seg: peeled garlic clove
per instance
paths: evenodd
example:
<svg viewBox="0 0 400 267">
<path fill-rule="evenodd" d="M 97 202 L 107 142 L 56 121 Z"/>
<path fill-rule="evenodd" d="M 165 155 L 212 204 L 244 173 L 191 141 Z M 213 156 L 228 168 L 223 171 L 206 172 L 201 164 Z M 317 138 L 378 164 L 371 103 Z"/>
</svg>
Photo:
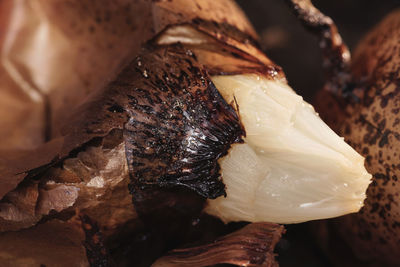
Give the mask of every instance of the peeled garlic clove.
<svg viewBox="0 0 400 267">
<path fill-rule="evenodd" d="M 329 128 L 319 117 L 311 105 L 307 103 L 285 83 L 271 80 L 255 75 L 234 75 L 232 76 L 215 76 L 211 79 L 228 103 L 234 101 L 238 108 L 239 115 L 246 132 L 245 144 L 234 144 L 226 157 L 220 159 L 223 181 L 226 186 L 227 197 L 221 197 L 215 200 L 209 200 L 206 212 L 219 217 L 226 221 L 267 221 L 279 223 L 293 223 L 338 216 L 357 211 L 362 207 L 366 189 L 370 183 L 371 175 L 364 169 L 364 159 Z"/>
</svg>

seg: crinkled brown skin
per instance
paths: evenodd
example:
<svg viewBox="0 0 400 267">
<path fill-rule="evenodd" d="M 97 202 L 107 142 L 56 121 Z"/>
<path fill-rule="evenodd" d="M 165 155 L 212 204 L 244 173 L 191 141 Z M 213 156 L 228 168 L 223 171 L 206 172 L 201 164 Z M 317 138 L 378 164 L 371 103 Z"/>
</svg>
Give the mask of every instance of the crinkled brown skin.
<svg viewBox="0 0 400 267">
<path fill-rule="evenodd" d="M 364 207 L 356 214 L 351 214 L 335 220 L 334 225 L 359 258 L 366 260 L 372 260 L 382 264 L 392 264 L 396 266 L 400 264 L 400 258 L 398 254 L 400 250 L 400 203 L 399 199 L 400 185 L 399 180 L 400 176 L 398 159 L 400 154 L 400 120 L 399 116 L 400 106 L 400 10 L 396 10 L 389 15 L 362 40 L 355 52 L 352 64 L 353 79 L 358 82 L 358 87 L 362 89 L 359 103 L 351 103 L 347 106 L 343 106 L 344 101 L 336 102 L 335 97 L 330 96 L 332 105 L 343 112 L 332 115 L 332 109 L 320 106 L 318 110 L 323 118 L 337 118 L 328 122 L 335 129 L 361 154 L 366 158 L 366 168 L 373 176 L 373 180 L 368 189 Z M 328 93 L 323 91 L 321 99 Z"/>
<path fill-rule="evenodd" d="M 237 231 L 222 237 L 208 244 L 200 246 L 173 250 L 166 255 L 156 261 L 152 266 L 155 267 L 170 267 L 213 266 L 219 264 L 230 264 L 240 266 L 247 266 L 251 267 L 262 266 L 268 267 L 277 266 L 275 259 L 274 248 L 284 232 L 283 226 L 270 223 L 252 223 Z"/>
<path fill-rule="evenodd" d="M 115 77 L 125 64 L 131 61 L 145 42 L 166 27 L 173 24 L 190 23 L 194 19 L 199 19 L 232 25 L 253 39 L 257 38 L 256 33 L 238 6 L 232 0 L 210 1 L 184 1 L 180 0 L 166 1 L 138 0 L 84 0 L 80 1 L 64 0 L 43 0 L 21 1 L 5 0 L 0 3 L 1 18 L 0 49 L 0 88 L 1 92 L 0 105 L 0 149 L 22 149 L 34 148 L 48 139 L 60 135 L 60 127 L 72 110 L 82 103 L 87 95 L 102 87 Z M 261 56 L 261 52 L 256 53 Z"/>
<path fill-rule="evenodd" d="M 61 161 L 28 172 L 27 178 L 19 184 L 17 188 L 7 193 L 0 201 L 0 232 L 30 227 L 38 222 L 42 217 L 71 216 L 77 208 L 91 216 L 98 222 L 103 230 L 110 234 L 116 231 L 118 227 L 137 217 L 128 192 L 129 177 L 127 164 L 125 158 L 125 149 L 122 138 L 122 132 L 113 131 L 100 142 L 86 147 L 81 151 Z"/>
</svg>

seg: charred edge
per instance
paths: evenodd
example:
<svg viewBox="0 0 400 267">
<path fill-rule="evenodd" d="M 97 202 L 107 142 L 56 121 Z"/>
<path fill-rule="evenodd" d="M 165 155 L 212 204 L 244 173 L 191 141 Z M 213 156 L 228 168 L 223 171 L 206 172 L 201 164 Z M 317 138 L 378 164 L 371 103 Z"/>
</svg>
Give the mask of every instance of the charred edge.
<svg viewBox="0 0 400 267">
<path fill-rule="evenodd" d="M 97 225 L 89 216 L 85 215 L 79 215 L 82 225 L 82 229 L 85 234 L 85 240 L 83 243 L 84 247 L 85 247 L 88 260 L 91 267 L 109 267 L 114 266 L 105 247 L 103 243 L 103 238 L 101 233 Z"/>
<path fill-rule="evenodd" d="M 273 253 L 275 245 L 279 241 L 284 230 L 283 226 L 269 223 L 253 223 L 240 230 L 218 239 L 211 243 L 201 246 L 182 249 L 177 249 L 172 251 L 157 261 L 153 266 L 206 266 L 212 266 L 216 264 L 221 264 L 226 263 L 241 266 L 275 266 L 275 254 Z"/>
<path fill-rule="evenodd" d="M 286 0 L 293 12 L 307 29 L 320 38 L 320 47 L 322 51 L 324 62 L 323 66 L 326 78 L 325 89 L 341 96 L 352 96 L 352 91 L 355 86 L 351 83 L 350 66 L 350 53 L 347 47 L 343 42 L 339 34 L 336 26 L 330 17 L 326 16 L 313 6 L 310 0 Z"/>
<path fill-rule="evenodd" d="M 204 69 L 197 63 L 193 54 L 184 49 L 179 45 L 172 46 L 153 49 L 144 52 L 130 67 L 134 72 L 135 81 L 132 77 L 131 91 L 126 109 L 130 116 L 129 121 L 125 124 L 124 135 L 127 159 L 132 183 L 140 187 L 148 185 L 157 185 L 163 187 L 182 186 L 187 187 L 207 198 L 215 198 L 225 194 L 225 187 L 220 177 L 220 168 L 217 160 L 225 155 L 233 142 L 242 142 L 244 131 L 233 108 L 226 103 L 220 95 Z"/>
</svg>

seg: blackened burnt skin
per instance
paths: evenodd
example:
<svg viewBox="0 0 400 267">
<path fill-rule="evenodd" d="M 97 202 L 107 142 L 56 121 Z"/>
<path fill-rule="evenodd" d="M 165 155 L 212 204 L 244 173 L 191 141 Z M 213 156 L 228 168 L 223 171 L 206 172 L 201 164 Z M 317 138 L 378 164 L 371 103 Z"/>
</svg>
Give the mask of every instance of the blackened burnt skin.
<svg viewBox="0 0 400 267">
<path fill-rule="evenodd" d="M 124 127 L 124 136 L 128 166 L 131 178 L 131 192 L 138 187 L 144 188 L 148 185 L 158 185 L 162 187 L 183 186 L 190 188 L 206 198 L 215 198 L 225 194 L 225 187 L 221 179 L 218 159 L 226 154 L 232 143 L 241 142 L 244 131 L 233 108 L 225 102 L 211 81 L 206 71 L 196 62 L 196 58 L 191 51 L 177 45 L 159 48 L 148 48 L 121 73 L 116 82 L 111 85 L 111 89 L 126 93 L 127 101 L 123 107 L 129 118 Z"/>
</svg>

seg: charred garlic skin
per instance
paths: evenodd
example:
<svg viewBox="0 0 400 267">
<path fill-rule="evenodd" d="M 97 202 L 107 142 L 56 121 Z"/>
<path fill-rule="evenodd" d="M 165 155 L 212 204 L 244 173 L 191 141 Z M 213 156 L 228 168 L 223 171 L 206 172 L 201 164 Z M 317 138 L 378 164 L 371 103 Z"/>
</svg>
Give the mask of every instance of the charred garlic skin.
<svg viewBox="0 0 400 267">
<path fill-rule="evenodd" d="M 220 177 L 220 168 L 217 160 L 226 154 L 232 143 L 240 142 L 244 132 L 235 110 L 225 102 L 211 81 L 203 67 L 196 62 L 196 58 L 191 51 L 183 48 L 179 45 L 146 50 L 122 72 L 118 78 L 118 83 L 113 84 L 111 90 L 124 91 L 128 100 L 125 106 L 121 107 L 121 111 L 128 115 L 128 120 L 125 124 L 123 133 L 125 142 L 126 155 L 133 186 L 157 185 L 161 187 L 182 186 L 188 187 L 203 196 L 209 198 L 214 198 L 225 195 L 225 187 Z"/>
</svg>

